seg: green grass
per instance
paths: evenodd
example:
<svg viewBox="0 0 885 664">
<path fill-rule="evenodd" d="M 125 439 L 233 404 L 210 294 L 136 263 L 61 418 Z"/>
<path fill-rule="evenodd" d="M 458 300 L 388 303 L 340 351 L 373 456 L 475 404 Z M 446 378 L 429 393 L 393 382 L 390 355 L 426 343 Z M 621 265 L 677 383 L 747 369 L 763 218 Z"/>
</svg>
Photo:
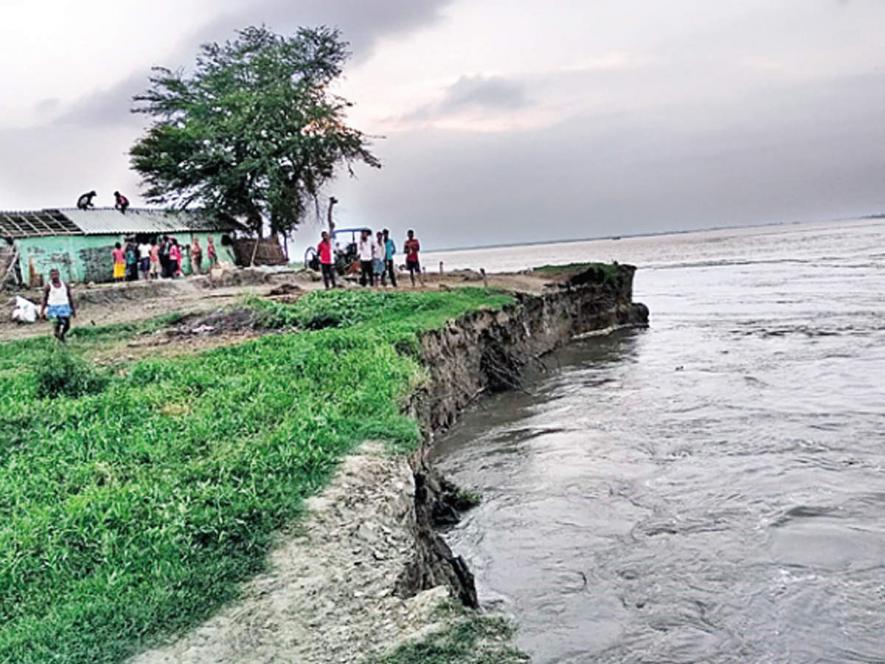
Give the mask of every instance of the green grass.
<svg viewBox="0 0 885 664">
<path fill-rule="evenodd" d="M 370 660 L 370 664 L 524 664 L 529 661 L 528 656 L 510 645 L 515 625 L 502 617 L 482 615 L 455 607 L 449 607 L 445 611 L 449 626 L 442 631 L 433 633 L 419 641 L 405 644 L 397 648 L 392 652 Z"/>
<path fill-rule="evenodd" d="M 418 334 L 478 308 L 505 306 L 511 297 L 474 288 L 436 293 L 394 293 L 351 291 L 312 294 L 290 305 L 258 304 L 269 325 L 297 325 L 320 315 L 336 316 L 340 326 L 315 331 L 272 335 L 195 355 L 143 360 L 114 373 L 100 392 L 40 399 L 37 363 L 48 361 L 49 340 L 0 344 L 0 662 L 116 662 L 163 636 L 189 627 L 236 594 L 239 583 L 260 569 L 273 533 L 298 515 L 304 498 L 323 488 L 340 459 L 364 439 L 382 439 L 405 451 L 419 440 L 418 424 L 401 413 L 403 402 L 425 375 L 412 353 Z M 138 325 L 132 329 L 97 329 L 70 342 L 74 352 L 90 352 L 125 335 L 144 332 Z"/>
<path fill-rule="evenodd" d="M 152 333 L 179 322 L 184 316 L 179 313 L 173 313 L 135 323 L 124 323 L 102 326 L 79 326 L 77 318 L 73 319 L 74 326 L 68 335 L 67 347 L 77 353 L 87 353 L 95 349 L 130 338 Z M 7 376 L 32 364 L 34 358 L 41 358 L 43 353 L 51 352 L 56 343 L 47 329 L 47 335 L 10 342 L 0 343 L 0 383 Z"/>
</svg>

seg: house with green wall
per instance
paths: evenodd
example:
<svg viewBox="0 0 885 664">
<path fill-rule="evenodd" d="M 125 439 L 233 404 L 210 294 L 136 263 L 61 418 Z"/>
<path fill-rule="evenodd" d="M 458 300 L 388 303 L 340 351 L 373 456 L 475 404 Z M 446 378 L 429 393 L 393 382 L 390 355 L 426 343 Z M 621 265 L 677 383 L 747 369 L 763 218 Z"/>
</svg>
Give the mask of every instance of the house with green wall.
<svg viewBox="0 0 885 664">
<path fill-rule="evenodd" d="M 197 237 L 202 245 L 205 263 L 208 239 L 212 236 L 221 262 L 235 263 L 231 240 L 237 232 L 245 232 L 246 228 L 234 220 L 219 220 L 199 211 L 175 212 L 152 209 L 128 209 L 125 213 L 109 208 L 85 209 L 51 209 L 36 211 L 0 212 L 0 245 L 5 245 L 3 254 L 18 262 L 8 269 L 16 269 L 24 285 L 33 286 L 45 283 L 50 269 L 57 268 L 65 281 L 82 283 L 111 281 L 113 268 L 111 252 L 117 242 L 124 243 L 130 238 L 143 243 L 166 235 L 176 238 L 183 249 L 182 272 L 191 274 L 190 253 L 185 250 Z"/>
</svg>

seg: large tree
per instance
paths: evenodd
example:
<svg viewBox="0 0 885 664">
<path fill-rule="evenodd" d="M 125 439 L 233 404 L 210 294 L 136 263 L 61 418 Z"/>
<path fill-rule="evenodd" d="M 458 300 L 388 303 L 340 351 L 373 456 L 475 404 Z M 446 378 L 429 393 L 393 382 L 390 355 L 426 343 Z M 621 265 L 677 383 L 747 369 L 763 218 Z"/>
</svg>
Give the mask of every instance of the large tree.
<svg viewBox="0 0 885 664">
<path fill-rule="evenodd" d="M 258 231 L 265 217 L 274 230 L 286 231 L 298 224 L 310 203 L 315 202 L 322 187 L 344 166 L 352 176 L 352 166 L 359 161 L 378 168 L 380 161 L 370 152 L 366 135 L 346 124 L 345 112 L 351 103 L 329 90 L 350 54 L 338 31 L 327 27 L 300 29 L 294 37 L 279 36 L 264 28 L 250 27 L 239 32 L 237 38 L 222 44 L 203 44 L 192 73 L 154 67 L 150 89 L 134 98 L 134 112 L 152 115 L 152 125 L 130 150 L 132 165 L 143 178 L 147 200 L 181 210 L 196 204 L 219 215 L 244 218 Z"/>
</svg>

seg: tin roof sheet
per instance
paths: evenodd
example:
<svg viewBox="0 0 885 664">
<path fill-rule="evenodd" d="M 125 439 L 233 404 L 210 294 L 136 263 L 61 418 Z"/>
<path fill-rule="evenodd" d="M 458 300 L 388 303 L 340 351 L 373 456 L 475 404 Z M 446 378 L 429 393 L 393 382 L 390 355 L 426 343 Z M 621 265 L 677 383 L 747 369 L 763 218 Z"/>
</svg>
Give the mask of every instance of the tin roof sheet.
<svg viewBox="0 0 885 664">
<path fill-rule="evenodd" d="M 181 232 L 225 232 L 246 229 L 238 222 L 217 220 L 199 211 L 171 212 L 165 210 L 130 208 L 124 214 L 113 208 L 100 208 L 85 210 L 74 208 L 64 208 L 57 210 L 6 212 L 0 211 L 0 237 L 14 238 L 61 235 L 103 235 L 158 234 Z"/>
<path fill-rule="evenodd" d="M 201 231 L 226 231 L 241 230 L 245 227 L 235 222 L 220 221 L 198 211 L 180 212 L 170 212 L 162 210 L 129 208 L 125 214 L 111 208 L 105 208 L 82 210 L 74 208 L 60 211 L 87 235 L 106 234 L 158 234 L 176 232 Z"/>
</svg>

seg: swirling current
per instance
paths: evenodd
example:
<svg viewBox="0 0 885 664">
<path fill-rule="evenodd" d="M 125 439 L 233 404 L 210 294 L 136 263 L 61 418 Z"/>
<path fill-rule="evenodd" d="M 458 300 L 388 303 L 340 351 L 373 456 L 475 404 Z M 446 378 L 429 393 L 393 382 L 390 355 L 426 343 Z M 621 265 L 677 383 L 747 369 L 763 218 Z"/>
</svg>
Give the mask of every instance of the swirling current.
<svg viewBox="0 0 885 664">
<path fill-rule="evenodd" d="M 446 536 L 476 574 L 481 601 L 513 615 L 519 624 L 518 642 L 538 663 L 629 662 L 885 662 L 885 220 L 853 221 L 436 254 L 448 266 L 507 270 L 545 263 L 616 259 L 638 265 L 634 297 L 651 308 L 651 327 L 578 341 L 545 360 L 547 369 L 529 377 L 524 390 L 487 399 L 436 447 L 437 464 L 457 483 L 480 492 L 483 502 Z"/>
</svg>

